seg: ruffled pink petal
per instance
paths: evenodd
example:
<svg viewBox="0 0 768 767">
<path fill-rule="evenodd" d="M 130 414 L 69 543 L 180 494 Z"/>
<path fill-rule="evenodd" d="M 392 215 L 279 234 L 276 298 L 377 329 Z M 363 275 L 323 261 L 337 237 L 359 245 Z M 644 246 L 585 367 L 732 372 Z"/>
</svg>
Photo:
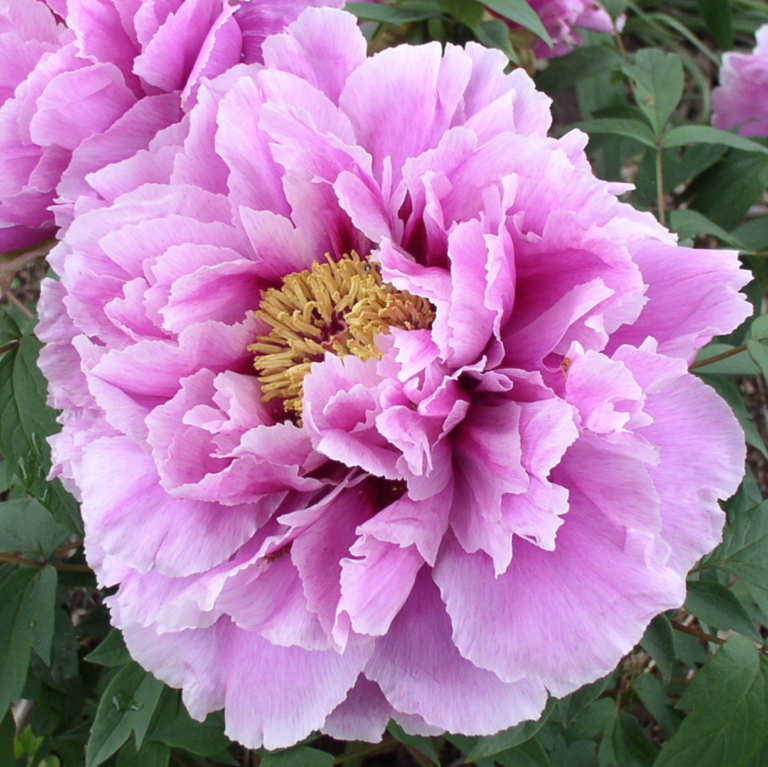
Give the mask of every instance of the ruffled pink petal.
<svg viewBox="0 0 768 767">
<path fill-rule="evenodd" d="M 161 487 L 152 460 L 127 437 L 102 438 L 84 449 L 82 471 L 79 483 L 83 498 L 82 511 L 88 534 L 98 539 L 105 550 L 140 572 L 146 572 L 153 568 L 166 575 L 179 576 L 205 571 L 226 559 L 253 535 L 258 525 L 258 505 L 227 507 L 215 504 L 178 500 L 168 495 Z M 142 546 L 136 546 L 135 541 L 140 538 Z"/>
<path fill-rule="evenodd" d="M 438 592 L 428 573 L 422 571 L 406 604 L 400 612 L 386 635 L 377 640 L 372 658 L 365 667 L 365 676 L 377 683 L 392 706 L 400 712 L 419 715 L 428 723 L 452 732 L 471 734 L 490 734 L 523 720 L 538 718 L 546 701 L 546 692 L 541 682 L 525 679 L 511 684 L 503 682 L 493 673 L 478 668 L 461 656 L 451 640 L 451 626 Z"/>
</svg>

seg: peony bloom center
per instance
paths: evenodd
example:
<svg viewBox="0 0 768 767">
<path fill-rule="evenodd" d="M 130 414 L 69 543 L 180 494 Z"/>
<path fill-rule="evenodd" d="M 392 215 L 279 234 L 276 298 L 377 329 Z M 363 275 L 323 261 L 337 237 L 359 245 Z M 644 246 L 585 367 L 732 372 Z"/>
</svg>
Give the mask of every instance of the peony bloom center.
<svg viewBox="0 0 768 767">
<path fill-rule="evenodd" d="M 268 335 L 261 336 L 247 349 L 256 354 L 255 365 L 262 388 L 262 400 L 266 402 L 280 398 L 286 412 L 300 417 L 302 410 L 302 382 L 312 363 L 322 361 L 327 351 L 342 357 L 351 354 L 364 360 L 382 357 L 374 338 L 393 327 L 409 330 L 430 328 L 436 314 L 430 302 L 407 291 L 400 291 L 383 282 L 378 266 L 354 252 L 335 261 L 313 264 L 311 269 L 287 274 L 281 287 L 263 291 L 260 308 L 255 314 L 272 328 Z"/>
</svg>

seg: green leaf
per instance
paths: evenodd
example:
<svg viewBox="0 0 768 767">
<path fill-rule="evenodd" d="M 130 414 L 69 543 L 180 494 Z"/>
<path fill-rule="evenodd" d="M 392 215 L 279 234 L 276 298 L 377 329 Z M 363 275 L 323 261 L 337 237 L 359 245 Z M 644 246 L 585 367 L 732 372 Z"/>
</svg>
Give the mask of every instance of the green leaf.
<svg viewBox="0 0 768 767">
<path fill-rule="evenodd" d="M 332 767 L 335 760 L 331 754 L 304 746 L 298 746 L 287 750 L 265 753 L 262 758 L 261 767 Z"/>
<path fill-rule="evenodd" d="M 761 198 L 768 184 L 768 157 L 754 153 L 747 153 L 731 150 L 723 159 L 696 179 L 685 194 L 691 197 L 690 207 L 694 207 L 720 226 L 730 231 L 738 225 L 751 207 Z"/>
<path fill-rule="evenodd" d="M 581 712 L 605 691 L 612 680 L 612 674 L 610 674 L 592 683 L 583 686 L 566 697 L 558 701 L 558 707 L 561 713 L 563 726 L 568 727 L 578 717 Z"/>
<path fill-rule="evenodd" d="M 736 134 L 709 126 L 688 124 L 675 127 L 663 136 L 662 146 L 666 148 L 698 143 L 723 145 L 747 152 L 768 155 L 768 149 L 761 144 Z"/>
<path fill-rule="evenodd" d="M 768 215 L 764 215 L 759 217 L 745 222 L 737 227 L 732 233 L 739 241 L 743 242 L 746 247 L 753 251 L 761 251 L 768 250 Z"/>
<path fill-rule="evenodd" d="M 508 26 L 502 21 L 498 19 L 484 21 L 472 29 L 478 41 L 487 47 L 502 50 L 513 63 L 519 64 L 519 59 L 510 41 L 509 30 Z"/>
<path fill-rule="evenodd" d="M 475 0 L 437 0 L 437 4 L 440 10 L 466 26 L 473 29 L 480 24 L 483 18 L 485 9 L 483 5 Z"/>
<path fill-rule="evenodd" d="M 676 707 L 680 709 L 692 709 L 692 713 L 685 719 L 676 735 L 667 742 L 654 767 L 744 767 L 763 746 L 768 735 L 768 671 L 767 660 L 748 639 L 733 635 L 718 651 L 712 660 L 698 672 Z"/>
<path fill-rule="evenodd" d="M 117 629 L 112 628 L 106 638 L 89 654 L 84 658 L 89 662 L 109 667 L 113 667 L 125 665 L 131 661 L 130 655 L 125 645 L 121 632 Z"/>
<path fill-rule="evenodd" d="M 192 719 L 183 704 L 178 691 L 166 688 L 167 702 L 167 713 L 147 737 L 152 741 L 158 741 L 174 748 L 181 748 L 196 755 L 211 757 L 228 748 L 232 744 L 224 734 L 224 721 L 222 712 L 213 712 L 202 723 Z"/>
<path fill-rule="evenodd" d="M 751 358 L 759 368 L 764 377 L 768 378 L 768 348 L 761 342 L 750 339 L 746 341 L 747 350 Z"/>
<path fill-rule="evenodd" d="M 353 14 L 363 21 L 372 21 L 397 25 L 421 21 L 441 16 L 436 7 L 434 12 L 404 8 L 395 6 L 383 5 L 371 2 L 347 2 L 343 9 Z"/>
<path fill-rule="evenodd" d="M 485 4 L 489 9 L 531 31 L 551 47 L 552 41 L 539 16 L 525 0 L 485 0 Z"/>
<path fill-rule="evenodd" d="M 685 604 L 686 609 L 708 624 L 722 630 L 732 630 L 737 631 L 757 641 L 762 641 L 761 637 L 743 604 L 739 600 L 728 588 L 715 581 L 689 581 L 687 585 L 688 592 Z"/>
<path fill-rule="evenodd" d="M 387 727 L 388 732 L 400 742 L 412 747 L 428 758 L 434 764 L 440 766 L 440 760 L 433 743 L 431 739 L 426 737 L 407 734 L 398 723 L 391 720 Z"/>
<path fill-rule="evenodd" d="M 14 746 L 15 724 L 12 713 L 9 710 L 0 721 L 0 765 L 15 765 L 14 750 Z"/>
<path fill-rule="evenodd" d="M 676 656 L 674 631 L 670 621 L 665 614 L 660 614 L 651 622 L 640 642 L 641 646 L 649 653 L 659 668 L 665 683 L 670 681 Z"/>
<path fill-rule="evenodd" d="M 625 63 L 622 68 L 626 75 L 635 82 L 635 96 L 638 105 L 653 126 L 655 135 L 660 137 L 669 117 L 678 104 L 683 94 L 684 78 L 682 61 L 678 55 L 651 48 L 645 48 L 637 52 L 632 63 Z"/>
<path fill-rule="evenodd" d="M 0 582 L 0 714 L 6 711 L 10 703 L 21 695 L 25 682 L 32 648 L 48 663 L 54 631 L 54 614 L 57 579 L 55 568 L 46 566 L 41 569 L 25 567 L 13 570 Z"/>
<path fill-rule="evenodd" d="M 736 576 L 764 589 L 768 587 L 768 500 L 758 506 L 742 511 L 734 519 L 730 519 L 725 529 L 723 542 L 707 560 L 707 565 L 720 567 Z"/>
<path fill-rule="evenodd" d="M 695 0 L 698 10 L 712 36 L 720 49 L 729 50 L 733 47 L 733 31 L 730 4 L 730 0 Z"/>
<path fill-rule="evenodd" d="M 128 741 L 119 752 L 116 767 L 166 767 L 170 760 L 171 749 L 166 745 L 162 743 L 152 742 L 145 743 L 140 750 L 137 750 L 134 742 Z"/>
<path fill-rule="evenodd" d="M 666 693 L 660 680 L 650 673 L 644 673 L 632 680 L 632 686 L 643 704 L 656 721 L 661 725 L 668 737 L 672 737 L 679 728 L 683 717 L 671 707 L 670 697 Z"/>
<path fill-rule="evenodd" d="M 46 386 L 44 378 L 37 367 L 36 362 L 41 344 L 33 336 L 26 336 L 0 359 L 0 453 L 16 467 L 20 478 L 34 495 L 43 493 L 46 475 L 50 466 L 50 451 L 44 438 L 58 431 L 54 411 L 46 406 Z"/>
<path fill-rule="evenodd" d="M 35 555 L 47 558 L 69 537 L 69 530 L 54 520 L 49 511 L 34 499 L 20 499 L 0 503 L 0 552 L 15 552 L 27 555 Z"/>
<path fill-rule="evenodd" d="M 110 682 L 100 700 L 86 750 L 86 767 L 97 767 L 120 748 L 133 732 L 136 740 L 136 745 L 140 749 L 162 691 L 164 685 L 136 663 L 132 662 L 120 670 Z"/>
<path fill-rule="evenodd" d="M 494 761 L 503 767 L 550 767 L 550 761 L 544 749 L 537 739 L 533 737 L 520 745 L 498 754 L 494 755 Z"/>
<path fill-rule="evenodd" d="M 0 349 L 14 343 L 20 339 L 22 335 L 21 327 L 5 312 L 0 312 Z"/>
<path fill-rule="evenodd" d="M 598 749 L 598 755 L 601 765 L 623 765 L 628 764 L 649 767 L 653 764 L 657 754 L 655 747 L 651 744 L 642 728 L 635 717 L 625 711 L 619 710 L 614 707 L 614 715 Z"/>
<path fill-rule="evenodd" d="M 556 699 L 551 698 L 538 721 L 527 721 L 501 732 L 491 736 L 479 738 L 465 758 L 467 762 L 472 762 L 480 758 L 494 755 L 518 745 L 526 741 L 535 735 L 545 723 L 554 710 L 557 704 Z"/>
<path fill-rule="evenodd" d="M 620 54 L 613 48 L 602 45 L 580 47 L 563 56 L 550 60 L 547 68 L 537 75 L 536 81 L 539 88 L 547 93 L 552 94 L 570 87 L 583 80 L 620 69 L 622 61 Z"/>
<path fill-rule="evenodd" d="M 743 250 L 748 250 L 734 236 L 699 212 L 691 209 L 678 209 L 670 212 L 670 226 L 683 240 L 704 234 L 712 235 L 731 246 Z"/>
<path fill-rule="evenodd" d="M 757 317 L 751 322 L 749 332 L 750 338 L 758 341 L 768 339 L 768 313 Z"/>
<path fill-rule="evenodd" d="M 609 134 L 622 136 L 634 139 L 651 148 L 655 148 L 654 137 L 649 127 L 644 123 L 635 120 L 615 118 L 603 118 L 581 122 L 574 126 L 590 134 Z"/>
</svg>

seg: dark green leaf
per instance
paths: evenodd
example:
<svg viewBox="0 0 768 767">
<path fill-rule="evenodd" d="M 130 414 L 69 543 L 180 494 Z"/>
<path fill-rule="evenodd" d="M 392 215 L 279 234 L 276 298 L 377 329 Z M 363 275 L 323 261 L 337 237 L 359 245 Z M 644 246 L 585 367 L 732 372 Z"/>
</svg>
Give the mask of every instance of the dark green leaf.
<svg viewBox="0 0 768 767">
<path fill-rule="evenodd" d="M 604 45 L 580 47 L 561 57 L 550 60 L 547 68 L 537 75 L 536 81 L 539 88 L 550 94 L 557 92 L 572 86 L 584 79 L 601 75 L 620 68 L 622 61 L 620 54 L 613 48 Z"/>
<path fill-rule="evenodd" d="M 671 210 L 670 217 L 670 226 L 683 240 L 699 235 L 706 234 L 715 236 L 723 242 L 733 247 L 743 250 L 748 249 L 728 232 L 697 211 L 688 209 Z"/>
<path fill-rule="evenodd" d="M 751 323 L 749 330 L 749 337 L 754 340 L 759 341 L 766 339 L 768 339 L 768 314 L 756 317 Z"/>
<path fill-rule="evenodd" d="M 666 743 L 654 767 L 744 767 L 763 746 L 768 735 L 768 669 L 765 658 L 749 640 L 739 636 L 732 636 L 719 650 L 711 661 L 698 672 L 677 705 L 681 709 L 692 709 L 692 713 L 685 719 L 676 735 Z"/>
<path fill-rule="evenodd" d="M 69 530 L 54 520 L 49 511 L 34 499 L 20 499 L 0 503 L 0 552 L 15 552 L 27 555 L 38 555 L 47 559 L 69 536 Z"/>
<path fill-rule="evenodd" d="M 437 0 L 437 4 L 439 9 L 457 21 L 470 28 L 474 28 L 481 23 L 484 15 L 485 9 L 483 5 L 475 0 Z"/>
<path fill-rule="evenodd" d="M 751 153 L 730 151 L 721 161 L 697 178 L 686 193 L 691 199 L 690 206 L 700 211 L 711 220 L 729 231 L 738 225 L 752 205 L 761 198 L 768 184 L 768 157 Z"/>
<path fill-rule="evenodd" d="M 498 754 L 494 755 L 494 761 L 503 767 L 550 767 L 550 761 L 545 751 L 535 736 L 520 745 Z"/>
<path fill-rule="evenodd" d="M 15 763 L 14 754 L 14 744 L 15 724 L 12 713 L 8 711 L 0 722 L 0 765 L 12 765 Z"/>
<path fill-rule="evenodd" d="M 22 332 L 18 324 L 6 312 L 0 312 L 0 350 L 9 345 L 17 341 L 21 336 Z"/>
<path fill-rule="evenodd" d="M 163 689 L 163 684 L 135 663 L 131 662 L 120 670 L 110 682 L 101 698 L 97 710 L 86 752 L 86 767 L 95 767 L 103 762 L 123 745 L 133 731 L 139 750 Z"/>
<path fill-rule="evenodd" d="M 624 711 L 614 708 L 614 716 L 599 746 L 598 755 L 601 765 L 639 765 L 643 767 L 649 767 L 653 764 L 657 754 L 655 747 L 651 744 L 642 728 L 635 717 Z"/>
<path fill-rule="evenodd" d="M 162 742 L 174 748 L 180 748 L 197 755 L 211 757 L 224 750 L 230 745 L 230 741 L 224 734 L 224 722 L 222 712 L 211 713 L 202 723 L 191 718 L 181 700 L 178 691 L 167 690 L 169 715 L 164 717 L 148 736 L 149 740 Z"/>
<path fill-rule="evenodd" d="M 166 767 L 170 759 L 170 748 L 166 745 L 162 743 L 150 742 L 145 743 L 140 750 L 137 750 L 134 742 L 129 740 L 120 751 L 118 755 L 116 767 Z"/>
<path fill-rule="evenodd" d="M 584 709 L 602 694 L 611 682 L 612 678 L 612 674 L 610 674 L 592 683 L 585 685 L 558 702 L 558 706 L 561 712 L 563 726 L 568 727 L 575 720 Z"/>
<path fill-rule="evenodd" d="M 649 127 L 644 123 L 628 119 L 603 118 L 585 121 L 574 126 L 590 134 L 610 134 L 632 138 L 649 147 L 655 148 L 654 137 Z"/>
<path fill-rule="evenodd" d="M 519 63 L 519 59 L 515 51 L 510 42 L 509 29 L 505 23 L 498 19 L 484 21 L 472 29 L 478 41 L 487 47 L 492 48 L 496 48 L 502 50 L 513 63 Z"/>
<path fill-rule="evenodd" d="M 602 0 L 602 4 L 614 20 L 624 13 L 628 5 L 628 0 Z"/>
<path fill-rule="evenodd" d="M 49 458 L 50 452 L 45 438 L 59 430 L 54 412 L 46 406 L 46 383 L 36 364 L 41 343 L 31 336 L 26 336 L 0 359 L 0 453 L 17 468 L 17 474 L 34 495 L 42 493 L 50 463 Z"/>
<path fill-rule="evenodd" d="M 764 377 L 768 378 L 768 348 L 761 342 L 750 339 L 746 341 L 747 350 L 751 358 L 759 368 Z"/>
<path fill-rule="evenodd" d="M 668 737 L 672 737 L 678 729 L 683 718 L 680 714 L 672 709 L 670 698 L 665 692 L 661 681 L 650 673 L 644 673 L 634 679 L 632 683 L 633 688 L 648 711 L 663 728 Z"/>
<path fill-rule="evenodd" d="M 55 610 L 54 633 L 51 649 L 51 661 L 47 666 L 37 654 L 33 655 L 31 661 L 32 668 L 42 681 L 54 690 L 66 695 L 73 695 L 78 693 L 80 688 L 78 656 L 79 644 L 75 638 L 70 612 L 57 604 Z"/>
<path fill-rule="evenodd" d="M 724 542 L 707 560 L 707 565 L 720 567 L 731 573 L 764 589 L 768 586 L 768 501 L 760 505 L 741 512 L 734 519 L 730 519 L 724 533 Z"/>
<path fill-rule="evenodd" d="M 708 144 L 719 144 L 747 152 L 768 155 L 768 149 L 760 144 L 745 137 L 709 126 L 687 124 L 676 127 L 664 135 L 662 142 L 663 147 L 673 147 L 699 143 Z"/>
<path fill-rule="evenodd" d="M 32 648 L 45 660 L 49 660 L 54 628 L 54 613 L 57 578 L 54 568 L 47 566 L 41 569 L 33 568 L 20 568 L 9 573 L 0 584 L 0 713 L 5 713 L 10 702 L 20 696 L 24 686 Z"/>
<path fill-rule="evenodd" d="M 100 643 L 96 649 L 86 656 L 87 661 L 109 667 L 114 667 L 124 665 L 131 661 L 130 655 L 125 645 L 121 632 L 117 629 L 112 628 L 106 638 Z"/>
<path fill-rule="evenodd" d="M 670 621 L 665 614 L 660 614 L 651 622 L 640 642 L 641 646 L 649 653 L 656 663 L 666 684 L 671 680 L 672 670 L 676 655 L 674 631 Z"/>
<path fill-rule="evenodd" d="M 764 215 L 759 217 L 745 222 L 734 229 L 732 234 L 749 249 L 753 251 L 759 251 L 768 250 L 768 215 Z"/>
<path fill-rule="evenodd" d="M 708 29 L 717 43 L 718 47 L 724 50 L 730 50 L 733 46 L 733 33 L 730 0 L 696 0 L 697 7 Z"/>
<path fill-rule="evenodd" d="M 335 761 L 333 755 L 304 746 L 298 746 L 287 750 L 265 753 L 261 762 L 261 767 L 332 767 Z"/>
<path fill-rule="evenodd" d="M 432 740 L 426 737 L 411 735 L 405 732 L 400 725 L 391 720 L 387 727 L 388 732 L 400 742 L 412 747 L 428 758 L 431 762 L 439 767 L 440 761 L 434 746 Z"/>
<path fill-rule="evenodd" d="M 525 0 L 485 0 L 485 4 L 489 9 L 531 31 L 539 37 L 551 47 L 552 41 L 539 16 Z"/>
<path fill-rule="evenodd" d="M 505 751 L 526 741 L 535 735 L 545 723 L 553 711 L 557 703 L 556 699 L 551 698 L 538 721 L 527 721 L 494 735 L 480 738 L 467 755 L 466 761 L 471 762 L 483 757 L 492 756 L 500 752 Z"/>
<path fill-rule="evenodd" d="M 352 13 L 362 20 L 397 25 L 421 21 L 440 16 L 439 10 L 435 7 L 435 11 L 431 12 L 378 4 L 370 2 L 347 2 L 344 9 Z"/>
<path fill-rule="evenodd" d="M 652 125 L 656 136 L 660 137 L 668 119 L 682 97 L 684 85 L 683 65 L 679 56 L 658 49 L 646 48 L 637 52 L 632 63 L 625 63 L 622 68 L 626 75 L 635 82 L 635 95 L 637 103 Z"/>
<path fill-rule="evenodd" d="M 738 599 L 728 588 L 715 581 L 690 581 L 687 585 L 688 592 L 685 605 L 686 609 L 708 624 L 722 630 L 732 630 L 737 631 L 757 641 L 761 641 L 761 637 L 743 604 Z"/>
</svg>

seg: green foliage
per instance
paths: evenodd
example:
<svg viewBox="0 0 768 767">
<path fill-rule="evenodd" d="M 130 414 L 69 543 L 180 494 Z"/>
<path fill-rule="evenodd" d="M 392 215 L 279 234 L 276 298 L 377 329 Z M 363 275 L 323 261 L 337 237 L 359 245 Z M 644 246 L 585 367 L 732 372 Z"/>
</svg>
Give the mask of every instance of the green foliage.
<svg viewBox="0 0 768 767">
<path fill-rule="evenodd" d="M 33 648 L 45 661 L 50 655 L 54 625 L 54 610 L 56 591 L 56 573 L 52 567 L 15 569 L 7 565 L 0 568 L 0 713 L 4 714 L 11 702 L 19 698 L 23 690 L 31 652 Z"/>
<path fill-rule="evenodd" d="M 101 764 L 127 741 L 131 734 L 135 735 L 136 750 L 140 750 L 162 692 L 164 685 L 134 662 L 130 662 L 119 670 L 112 679 L 102 695 L 91 730 L 87 748 L 86 767 L 96 767 Z"/>
<path fill-rule="evenodd" d="M 708 664 L 698 673 L 679 702 L 676 708 L 692 711 L 663 749 L 654 767 L 688 767 L 695 764 L 699 767 L 744 767 L 762 749 L 768 737 L 768 660 L 750 641 L 735 635 L 727 641 Z"/>
</svg>

